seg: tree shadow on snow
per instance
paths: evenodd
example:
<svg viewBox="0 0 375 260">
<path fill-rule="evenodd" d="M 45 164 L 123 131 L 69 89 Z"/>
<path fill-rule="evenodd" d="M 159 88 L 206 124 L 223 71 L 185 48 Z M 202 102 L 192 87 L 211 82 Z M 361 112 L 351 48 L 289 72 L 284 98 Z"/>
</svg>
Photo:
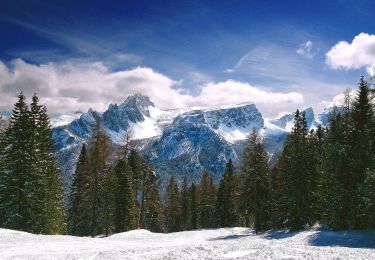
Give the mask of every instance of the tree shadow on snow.
<svg viewBox="0 0 375 260">
<path fill-rule="evenodd" d="M 240 234 L 235 234 L 213 238 L 209 239 L 209 241 L 228 240 L 230 240 L 239 239 L 245 237 L 251 236 L 255 234 L 253 231 L 254 230 L 248 230 L 246 231 L 245 231 Z"/>
<path fill-rule="evenodd" d="M 265 235 L 265 238 L 268 239 L 280 239 L 289 238 L 294 236 L 298 233 L 297 232 L 293 232 L 284 230 L 279 230 L 281 231 L 272 232 Z"/>
<path fill-rule="evenodd" d="M 309 237 L 309 244 L 315 246 L 324 246 L 358 248 L 368 248 L 372 249 L 375 248 L 375 231 L 326 231 L 322 230 L 317 233 Z"/>
<path fill-rule="evenodd" d="M 209 241 L 225 240 L 229 240 L 238 239 L 252 235 L 250 234 L 242 234 L 240 235 L 231 235 L 225 236 L 209 239 Z"/>
</svg>

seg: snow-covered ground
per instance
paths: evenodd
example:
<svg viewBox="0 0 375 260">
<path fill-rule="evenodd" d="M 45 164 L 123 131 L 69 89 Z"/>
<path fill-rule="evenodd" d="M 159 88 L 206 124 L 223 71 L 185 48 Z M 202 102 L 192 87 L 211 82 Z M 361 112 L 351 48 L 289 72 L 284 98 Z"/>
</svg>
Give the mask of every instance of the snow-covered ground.
<svg viewBox="0 0 375 260">
<path fill-rule="evenodd" d="M 245 228 L 224 228 L 219 229 L 192 231 L 164 234 L 152 233 L 146 230 L 137 230 L 118 234 L 105 238 L 94 238 L 84 237 L 35 235 L 12 230 L 0 229 L 0 259 L 375 259 L 375 232 L 333 232 L 320 230 L 316 228 L 306 231 L 295 233 L 276 232 L 259 235 L 254 234 L 253 230 Z"/>
</svg>

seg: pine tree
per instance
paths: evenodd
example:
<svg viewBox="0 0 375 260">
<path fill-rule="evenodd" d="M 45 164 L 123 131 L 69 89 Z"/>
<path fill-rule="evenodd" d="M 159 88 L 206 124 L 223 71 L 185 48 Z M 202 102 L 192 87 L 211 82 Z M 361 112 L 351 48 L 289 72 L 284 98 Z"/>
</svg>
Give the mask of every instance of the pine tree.
<svg viewBox="0 0 375 260">
<path fill-rule="evenodd" d="M 114 171 L 109 167 L 107 167 L 104 174 L 103 187 L 101 190 L 101 196 L 100 219 L 100 224 L 106 237 L 114 231 L 115 226 L 114 221 L 116 201 L 116 188 L 117 180 Z M 130 229 L 133 229 L 135 224 L 135 218 L 134 214 L 130 214 L 126 219 L 128 223 L 133 222 Z M 131 200 L 133 200 L 133 196 L 131 193 L 130 196 Z M 133 202 L 133 212 L 135 206 Z"/>
<path fill-rule="evenodd" d="M 254 129 L 248 140 L 248 144 L 245 150 L 243 169 L 245 176 L 242 199 L 245 206 L 246 211 L 254 217 L 254 226 L 256 231 L 264 231 L 270 227 L 271 211 L 271 203 L 270 178 L 268 166 L 268 160 L 267 155 L 263 148 L 262 144 L 260 143 L 259 136 L 256 130 Z"/>
<path fill-rule="evenodd" d="M 145 195 L 145 211 L 144 216 L 145 216 L 143 221 L 144 227 L 152 232 L 158 232 L 160 233 L 165 231 L 164 222 L 163 208 L 160 199 L 159 191 L 160 187 L 160 181 L 156 173 L 146 166 L 147 173 L 147 177 L 145 183 L 145 187 L 147 187 Z"/>
<path fill-rule="evenodd" d="M 32 97 L 31 109 L 30 111 L 25 101 L 25 97 L 21 91 L 18 102 L 15 104 L 10 124 L 3 137 L 2 142 L 4 149 L 1 153 L 2 160 L 3 158 L 0 191 L 1 195 L 0 204 L 0 211 L 5 212 L 1 217 L 4 226 L 10 228 L 37 233 L 52 234 L 65 232 L 65 222 L 63 196 L 63 189 L 60 180 L 55 157 L 54 152 L 51 128 L 46 107 L 39 104 L 39 100 L 36 94 Z"/>
<path fill-rule="evenodd" d="M 196 230 L 198 227 L 198 207 L 197 194 L 197 190 L 195 184 L 193 183 L 190 187 L 189 191 L 190 195 L 190 214 L 191 218 L 190 223 L 190 229 L 192 230 Z"/>
<path fill-rule="evenodd" d="M 13 109 L 9 127 L 7 129 L 3 140 L 5 149 L 3 155 L 4 165 L 1 180 L 0 212 L 3 212 L 3 227 L 31 232 L 31 209 L 32 201 L 28 198 L 31 194 L 30 188 L 32 180 L 32 151 L 30 139 L 30 127 L 32 123 L 30 119 L 30 112 L 26 103 L 26 99 L 22 92 L 18 95 L 18 100 L 15 104 Z"/>
<path fill-rule="evenodd" d="M 36 94 L 33 95 L 31 106 L 31 116 L 34 121 L 34 148 L 33 153 L 35 161 L 34 176 L 35 180 L 33 185 L 38 199 L 36 202 L 42 205 L 41 214 L 34 214 L 40 216 L 41 221 L 41 225 L 34 230 L 34 232 L 38 232 L 46 234 L 56 234 L 65 232 L 66 227 L 64 209 L 63 186 L 60 178 L 56 159 L 54 153 L 54 144 L 52 136 L 52 132 L 46 106 L 42 106 L 38 104 L 39 100 Z M 38 211 L 38 207 L 35 207 Z"/>
<path fill-rule="evenodd" d="M 316 196 L 318 185 L 317 179 L 318 179 L 316 160 L 315 158 L 311 158 L 311 154 L 307 152 L 310 149 L 308 140 L 307 125 L 305 114 L 301 113 L 297 110 L 295 114 L 293 129 L 286 142 L 283 153 L 280 158 L 279 167 L 282 183 L 282 196 L 280 202 L 286 210 L 283 222 L 286 226 L 292 230 L 298 230 L 307 225 L 313 225 L 317 219 L 317 213 L 313 205 L 316 205 Z"/>
<path fill-rule="evenodd" d="M 323 179 L 323 186 L 324 202 L 323 219 L 327 225 L 334 229 L 340 230 L 348 228 L 350 207 L 348 202 L 352 199 L 350 197 L 351 195 L 347 189 L 350 184 L 349 153 L 350 147 L 348 143 L 348 134 L 347 130 L 348 126 L 345 122 L 346 114 L 342 115 L 334 111 L 330 120 L 330 127 L 327 133 L 326 140 L 324 146 L 324 159 L 322 163 Z"/>
<path fill-rule="evenodd" d="M 100 122 L 98 118 L 97 118 L 95 127 L 93 143 L 91 145 L 88 150 L 89 172 L 89 176 L 88 185 L 84 195 L 85 201 L 84 200 L 85 209 L 88 213 L 89 228 L 89 232 L 91 236 L 95 236 L 103 232 L 103 227 L 99 224 L 101 224 L 101 218 L 100 220 L 102 203 L 101 197 L 103 190 L 103 183 L 105 174 L 108 172 L 108 166 L 106 161 L 111 149 L 110 144 L 108 138 L 104 133 L 100 126 Z"/>
<path fill-rule="evenodd" d="M 183 181 L 181 189 L 181 230 L 188 230 L 191 224 L 190 222 L 191 218 L 190 213 L 191 213 L 190 208 L 190 194 L 189 189 L 187 176 L 185 176 L 183 180 Z"/>
<path fill-rule="evenodd" d="M 137 199 L 138 191 L 140 191 L 142 188 L 143 177 L 144 177 L 142 173 L 143 173 L 142 159 L 141 157 L 135 149 L 133 149 L 132 151 L 131 149 L 128 159 L 128 163 L 131 169 L 132 174 L 133 188 L 135 199 Z"/>
<path fill-rule="evenodd" d="M 166 192 L 166 200 L 165 198 L 166 204 L 165 209 L 166 227 L 168 232 L 176 232 L 180 231 L 181 223 L 181 215 L 180 194 L 179 189 L 176 180 L 174 176 L 172 175 L 169 180 L 169 181 Z"/>
<path fill-rule="evenodd" d="M 130 168 L 124 159 L 120 159 L 115 168 L 116 183 L 115 194 L 116 192 L 115 217 L 115 228 L 116 232 L 122 232 L 130 230 L 136 228 L 136 212 L 135 197 L 133 191 L 132 173 Z"/>
<path fill-rule="evenodd" d="M 88 162 L 87 155 L 86 146 L 87 145 L 83 144 L 76 166 L 75 174 L 74 174 L 69 196 L 70 203 L 68 211 L 68 233 L 72 235 L 82 236 L 89 235 L 89 226 L 87 212 L 85 211 L 84 198 L 85 191 L 89 180 Z"/>
<path fill-rule="evenodd" d="M 3 204 L 5 201 L 2 200 L 5 198 L 5 192 L 6 190 L 4 185 L 5 175 L 6 174 L 5 167 L 5 150 L 6 146 L 5 141 L 5 129 L 0 129 L 0 206 L 0 208 Z M 0 209 L 0 226 L 1 228 L 4 224 L 6 215 L 4 211 L 1 210 L 1 208 Z"/>
<path fill-rule="evenodd" d="M 364 183 L 369 169 L 375 169 L 375 159 L 373 153 L 375 144 L 375 118 L 373 105 L 371 103 L 370 89 L 363 76 L 360 79 L 358 94 L 353 104 L 351 115 L 351 130 L 350 137 L 351 147 L 350 152 L 351 184 L 349 191 L 352 192 L 350 212 L 350 225 L 356 229 L 365 228 L 367 220 L 366 219 L 366 212 L 362 212 L 360 207 L 362 199 L 359 190 Z"/>
<path fill-rule="evenodd" d="M 219 191 L 218 189 L 216 204 L 216 211 L 217 225 L 220 227 L 234 227 L 237 223 L 238 217 L 238 213 L 235 201 L 235 190 L 239 188 L 235 186 L 234 171 L 234 167 L 231 160 L 229 160 L 226 167 L 227 167 L 222 180 L 220 182 Z"/>
<path fill-rule="evenodd" d="M 216 190 L 211 177 L 210 173 L 208 171 L 204 171 L 200 182 L 197 191 L 199 201 L 198 202 L 198 215 L 199 227 L 204 228 L 210 228 L 215 227 L 215 206 Z"/>
</svg>

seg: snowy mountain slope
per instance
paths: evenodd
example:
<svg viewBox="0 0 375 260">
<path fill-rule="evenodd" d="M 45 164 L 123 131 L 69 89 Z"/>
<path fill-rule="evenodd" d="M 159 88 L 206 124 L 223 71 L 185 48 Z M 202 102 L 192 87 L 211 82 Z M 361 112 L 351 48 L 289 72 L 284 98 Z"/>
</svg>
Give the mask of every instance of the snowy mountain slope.
<svg viewBox="0 0 375 260">
<path fill-rule="evenodd" d="M 375 232 L 357 232 L 353 231 L 335 232 L 316 229 L 293 233 L 274 232 L 256 235 L 252 229 L 244 228 L 224 228 L 217 229 L 179 232 L 166 234 L 152 233 L 146 230 L 137 230 L 116 234 L 106 238 L 96 238 L 53 235 L 36 235 L 12 230 L 0 229 L 0 245 L 1 259 L 130 259 L 358 259 L 375 259 Z"/>
<path fill-rule="evenodd" d="M 4 115 L 0 115 L 0 130 L 6 128 L 6 127 L 9 123 L 9 118 Z"/>
<path fill-rule="evenodd" d="M 245 104 L 216 108 L 185 109 L 163 110 L 156 107 L 149 97 L 138 94 L 129 96 L 122 104 L 111 104 L 104 113 L 98 113 L 91 109 L 67 125 L 54 127 L 53 132 L 57 154 L 65 185 L 69 187 L 71 177 L 74 171 L 74 165 L 82 143 L 88 143 L 92 136 L 96 120 L 99 119 L 102 127 L 115 145 L 119 146 L 125 142 L 127 134 L 131 138 L 133 145 L 149 158 L 155 169 L 160 175 L 164 183 L 171 174 L 176 175 L 179 181 L 186 174 L 191 182 L 199 180 L 203 170 L 209 170 L 213 175 L 215 181 L 219 180 L 225 169 L 225 165 L 230 158 L 239 168 L 241 161 L 242 151 L 246 138 L 253 128 L 259 129 L 272 162 L 282 150 L 283 144 L 293 125 L 293 114 L 288 114 L 276 119 L 264 119 L 254 104 Z M 328 121 L 329 109 L 315 117 L 312 107 L 305 110 L 309 128 L 314 128 L 320 123 L 326 124 Z"/>
</svg>

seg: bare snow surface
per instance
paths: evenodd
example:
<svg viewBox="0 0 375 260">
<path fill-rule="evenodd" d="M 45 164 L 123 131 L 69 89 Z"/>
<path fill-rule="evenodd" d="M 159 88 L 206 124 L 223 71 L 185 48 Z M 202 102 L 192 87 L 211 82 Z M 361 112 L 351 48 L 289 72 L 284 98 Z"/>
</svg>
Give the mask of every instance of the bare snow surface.
<svg viewBox="0 0 375 260">
<path fill-rule="evenodd" d="M 0 229 L 0 259 L 375 259 L 375 232 L 333 232 L 316 229 L 295 233 L 274 232 L 257 235 L 251 229 L 243 228 L 223 228 L 218 229 L 190 231 L 166 234 L 152 233 L 146 230 L 136 230 L 118 234 L 105 238 L 94 238 L 84 237 L 35 235 L 22 232 L 4 229 Z"/>
</svg>

